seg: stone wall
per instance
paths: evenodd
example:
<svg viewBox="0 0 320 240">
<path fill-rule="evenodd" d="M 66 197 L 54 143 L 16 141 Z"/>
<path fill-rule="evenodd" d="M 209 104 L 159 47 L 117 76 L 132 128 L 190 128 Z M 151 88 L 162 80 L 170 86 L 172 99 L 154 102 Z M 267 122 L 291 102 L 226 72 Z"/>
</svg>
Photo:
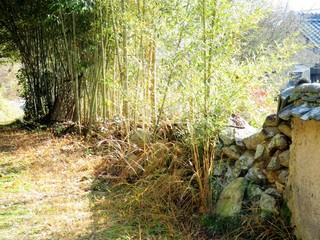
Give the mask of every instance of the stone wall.
<svg viewBox="0 0 320 240">
<path fill-rule="evenodd" d="M 246 123 L 224 129 L 220 134 L 220 141 L 216 149 L 216 156 L 214 176 L 214 180 L 219 182 L 224 188 L 217 203 L 216 210 L 216 214 L 224 216 L 232 216 L 241 212 L 244 206 L 253 205 L 260 210 L 262 218 L 272 214 L 279 214 L 283 201 L 283 197 L 287 185 L 289 161 L 290 156 L 289 147 L 291 143 L 291 129 L 288 123 L 283 122 L 278 125 L 278 120 L 276 115 L 270 115 L 266 120 L 261 131 L 252 128 Z M 232 191 L 228 190 L 232 187 Z"/>
<path fill-rule="evenodd" d="M 221 216 L 233 216 L 241 213 L 244 203 L 258 207 L 262 218 L 272 214 L 279 214 L 279 210 L 288 204 L 292 214 L 291 221 L 298 239 L 307 240 L 320 239 L 320 172 L 318 168 L 320 160 L 320 83 L 309 83 L 304 79 L 300 79 L 296 85 L 284 90 L 280 95 L 277 115 L 272 115 L 267 118 L 262 130 L 254 132 L 245 124 L 230 127 L 220 132 L 220 139 L 216 151 L 216 162 L 214 180 L 223 186 L 223 190 L 217 202 L 216 213 Z"/>
</svg>

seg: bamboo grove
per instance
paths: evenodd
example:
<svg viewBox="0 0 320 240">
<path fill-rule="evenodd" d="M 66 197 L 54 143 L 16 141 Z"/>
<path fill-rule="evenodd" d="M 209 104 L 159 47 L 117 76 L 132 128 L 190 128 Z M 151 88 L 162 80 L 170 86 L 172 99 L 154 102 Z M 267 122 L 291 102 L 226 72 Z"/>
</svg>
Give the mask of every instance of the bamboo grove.
<svg viewBox="0 0 320 240">
<path fill-rule="evenodd" d="M 200 1 L 188 0 L 177 1 L 157 0 L 62 0 L 58 1 L 48 0 L 1 0 L 0 11 L 1 40 L 7 50 L 14 47 L 18 50 L 23 66 L 20 73 L 20 77 L 27 103 L 26 108 L 28 117 L 35 119 L 46 119 L 52 121 L 64 121 L 71 120 L 91 125 L 97 122 L 116 117 L 123 117 L 136 125 L 140 121 L 156 123 L 165 118 L 186 118 L 195 120 L 204 116 L 218 116 L 235 111 L 240 106 L 245 110 L 243 99 L 247 92 L 264 81 L 265 73 L 279 71 L 284 64 L 275 63 L 280 59 L 284 59 L 288 56 L 290 44 L 285 45 L 281 42 L 276 46 L 265 46 L 250 50 L 248 39 L 253 38 L 258 30 L 258 22 L 267 15 L 261 6 L 253 1 L 205 0 Z"/>
</svg>

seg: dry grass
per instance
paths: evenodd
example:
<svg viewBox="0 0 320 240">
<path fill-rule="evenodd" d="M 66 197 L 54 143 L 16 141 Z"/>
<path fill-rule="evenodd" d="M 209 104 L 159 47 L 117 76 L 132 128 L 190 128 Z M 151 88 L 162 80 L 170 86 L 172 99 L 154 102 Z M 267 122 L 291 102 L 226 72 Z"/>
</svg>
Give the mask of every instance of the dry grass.
<svg viewBox="0 0 320 240">
<path fill-rule="evenodd" d="M 197 218 L 195 214 L 197 206 L 197 193 L 193 191 L 192 183 L 185 178 L 189 173 L 190 168 L 181 159 L 181 150 L 174 144 L 166 144 L 150 145 L 145 152 L 135 149 L 129 144 L 111 137 L 108 144 L 104 139 L 104 148 L 97 148 L 97 138 L 91 139 L 92 144 L 78 137 L 68 135 L 58 138 L 54 137 L 50 131 L 29 132 L 14 128 L 0 127 L 0 236 L 4 239 L 178 239 L 204 239 L 197 225 Z M 124 158 L 128 158 L 128 153 L 135 153 L 139 164 L 134 165 L 135 173 L 128 165 Z M 155 163 L 163 154 L 155 154 L 162 149 L 175 154 L 166 156 L 168 161 L 160 165 Z M 139 165 L 144 168 L 137 175 Z"/>
</svg>

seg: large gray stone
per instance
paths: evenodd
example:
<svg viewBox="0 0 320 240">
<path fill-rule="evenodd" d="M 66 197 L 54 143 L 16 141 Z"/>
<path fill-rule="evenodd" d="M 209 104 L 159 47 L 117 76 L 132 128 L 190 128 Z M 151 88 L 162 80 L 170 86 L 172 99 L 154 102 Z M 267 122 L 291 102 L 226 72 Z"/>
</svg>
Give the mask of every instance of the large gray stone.
<svg viewBox="0 0 320 240">
<path fill-rule="evenodd" d="M 263 193 L 264 193 L 260 188 L 260 186 L 256 184 L 252 184 L 250 183 L 247 188 L 247 192 L 248 200 L 252 202 L 258 201 Z"/>
<path fill-rule="evenodd" d="M 267 137 L 263 132 L 258 132 L 260 133 L 256 133 L 244 139 L 244 142 L 247 149 L 256 150 L 257 145 L 263 142 Z"/>
<path fill-rule="evenodd" d="M 246 150 L 242 156 L 236 161 L 233 171 L 233 177 L 236 178 L 238 177 L 243 170 L 247 170 L 253 165 L 254 159 L 254 151 L 250 150 Z"/>
<path fill-rule="evenodd" d="M 269 157 L 267 149 L 267 142 L 262 142 L 264 143 L 261 143 L 257 145 L 255 154 L 254 158 L 256 162 L 260 162 L 260 161 L 264 160 Z"/>
<path fill-rule="evenodd" d="M 268 150 L 272 153 L 276 151 L 277 150 L 285 150 L 287 149 L 289 144 L 287 139 L 285 135 L 281 134 L 278 134 L 272 138 L 268 145 Z"/>
<path fill-rule="evenodd" d="M 285 167 L 289 167 L 290 155 L 290 151 L 289 149 L 285 151 L 280 154 L 279 155 L 279 161 L 281 165 Z"/>
<path fill-rule="evenodd" d="M 266 177 L 263 173 L 260 168 L 256 167 L 253 167 L 249 169 L 247 175 L 246 173 L 245 177 L 249 182 L 253 182 L 259 184 L 263 183 L 266 179 Z"/>
<path fill-rule="evenodd" d="M 233 160 L 236 160 L 243 154 L 244 150 L 240 147 L 235 145 L 231 145 L 231 146 L 224 147 L 222 150 L 224 155 Z"/>
<path fill-rule="evenodd" d="M 235 129 L 230 127 L 228 128 L 227 128 L 221 131 L 219 135 L 220 138 L 224 144 L 225 145 L 230 145 L 235 142 Z"/>
<path fill-rule="evenodd" d="M 275 198 L 269 195 L 270 194 L 263 193 L 261 196 L 259 204 L 259 206 L 261 210 L 261 217 L 264 218 L 268 217 L 269 216 L 274 214 L 278 214 L 277 208 L 276 207 L 276 203 L 277 203 Z"/>
<path fill-rule="evenodd" d="M 215 211 L 216 214 L 222 217 L 231 217 L 235 216 L 240 213 L 242 206 L 243 199 L 247 184 L 247 180 L 244 178 L 237 178 L 227 185 L 222 192 L 218 200 L 217 205 Z"/>
<path fill-rule="evenodd" d="M 280 164 L 279 157 L 280 151 L 277 151 L 272 157 L 268 165 L 267 164 L 267 169 L 270 170 L 274 171 L 279 170 L 281 166 Z"/>
<path fill-rule="evenodd" d="M 245 147 L 244 139 L 256 133 L 258 133 L 258 131 L 257 129 L 253 127 L 248 124 L 243 128 L 239 128 L 235 130 L 235 139 L 236 145 L 243 147 Z"/>
</svg>

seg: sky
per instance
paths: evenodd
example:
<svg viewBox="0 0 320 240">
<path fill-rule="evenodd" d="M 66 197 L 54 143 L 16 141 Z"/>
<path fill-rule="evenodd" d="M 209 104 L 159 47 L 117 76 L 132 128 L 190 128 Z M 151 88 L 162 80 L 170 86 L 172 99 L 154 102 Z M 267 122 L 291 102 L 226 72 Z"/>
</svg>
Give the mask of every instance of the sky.
<svg viewBox="0 0 320 240">
<path fill-rule="evenodd" d="M 287 1 L 290 9 L 296 11 L 309 10 L 316 9 L 320 10 L 320 0 L 272 0 L 277 4 L 286 5 Z"/>
</svg>

